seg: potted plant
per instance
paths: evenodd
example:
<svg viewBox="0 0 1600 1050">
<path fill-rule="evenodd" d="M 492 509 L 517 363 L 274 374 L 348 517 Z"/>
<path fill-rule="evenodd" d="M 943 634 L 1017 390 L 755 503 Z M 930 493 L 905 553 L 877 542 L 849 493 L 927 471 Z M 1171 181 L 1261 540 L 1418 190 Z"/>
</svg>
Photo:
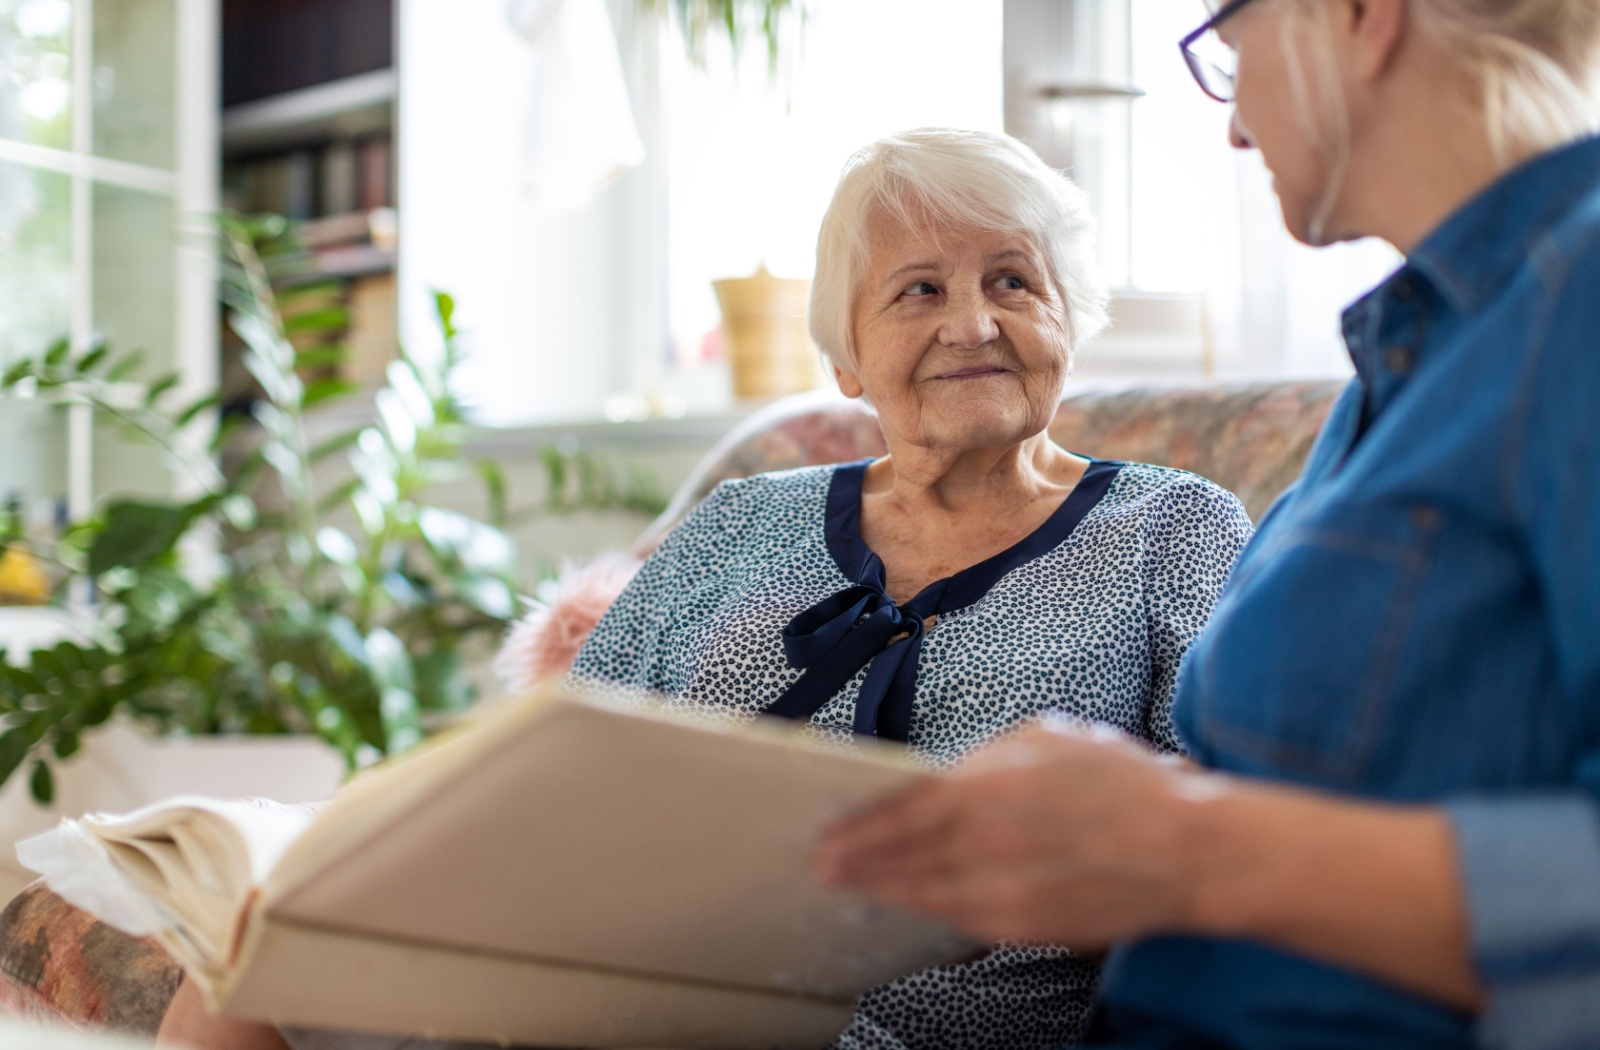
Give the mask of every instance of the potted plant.
<svg viewBox="0 0 1600 1050">
<path fill-rule="evenodd" d="M 223 220 L 224 301 L 260 394 L 248 413 L 257 425 L 236 468 L 223 475 L 213 458 L 234 424 L 201 441 L 219 397 L 175 404 L 176 377 L 160 378 L 130 400 L 128 381 L 139 358 L 97 349 L 74 359 L 63 342 L 0 375 L 0 392 L 39 394 L 90 405 L 135 438 L 156 442 L 180 463 L 199 493 L 167 501 L 112 499 L 91 520 L 72 524 L 49 559 L 59 576 L 92 581 L 98 600 L 88 636 L 26 654 L 0 652 L 0 783 L 24 769 L 33 800 L 69 810 L 133 805 L 176 790 L 286 794 L 291 802 L 330 793 L 348 767 L 405 749 L 475 698 L 465 660 L 491 650 L 518 608 L 514 548 L 501 527 L 428 502 L 429 487 L 471 472 L 481 476 L 495 520 L 504 515 L 504 486 L 494 465 L 463 458 L 466 425 L 449 383 L 461 355 L 448 295 L 435 297 L 446 350 L 436 363 L 400 354 L 376 398 L 376 421 L 314 444 L 307 437 L 307 410 L 350 391 L 336 378 L 305 380 L 337 358 L 326 337 L 346 324 L 341 310 L 327 306 L 326 289 L 308 285 L 274 292 L 259 246 L 285 242 L 282 220 Z M 0 813 L 0 836 L 12 840 L 50 822 L 52 810 L 27 807 L 13 784 Z M 246 736 L 255 741 L 220 758 L 209 743 L 164 744 L 149 736 L 205 739 Z M 56 765 L 78 754 L 87 734 L 115 720 L 125 726 L 94 737 L 92 752 L 71 765 L 58 800 Z M 355 477 L 332 486 L 318 480 L 318 466 L 347 455 Z M 194 776 L 175 771 L 175 764 L 199 765 Z"/>
</svg>

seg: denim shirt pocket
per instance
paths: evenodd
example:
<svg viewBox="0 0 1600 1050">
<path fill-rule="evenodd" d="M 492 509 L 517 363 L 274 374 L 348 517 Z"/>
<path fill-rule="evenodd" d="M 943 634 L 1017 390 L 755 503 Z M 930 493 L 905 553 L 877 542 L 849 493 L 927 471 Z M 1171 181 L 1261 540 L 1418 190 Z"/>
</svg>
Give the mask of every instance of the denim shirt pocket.
<svg viewBox="0 0 1600 1050">
<path fill-rule="evenodd" d="M 1395 698 L 1444 518 L 1436 508 L 1416 505 L 1341 509 L 1336 528 L 1306 520 L 1286 529 L 1236 578 L 1213 620 L 1198 667 L 1200 691 L 1194 726 L 1207 749 L 1236 761 L 1226 763 L 1326 784 L 1356 784 L 1363 780 L 1385 730 Z"/>
</svg>

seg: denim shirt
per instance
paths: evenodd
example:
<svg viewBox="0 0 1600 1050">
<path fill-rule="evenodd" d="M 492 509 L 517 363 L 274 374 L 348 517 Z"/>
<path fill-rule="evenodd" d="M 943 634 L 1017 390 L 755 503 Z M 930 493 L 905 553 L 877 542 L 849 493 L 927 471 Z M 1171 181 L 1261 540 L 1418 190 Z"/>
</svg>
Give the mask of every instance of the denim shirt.
<svg viewBox="0 0 1600 1050">
<path fill-rule="evenodd" d="M 1488 1011 L 1476 1020 L 1356 975 L 1249 942 L 1166 936 L 1114 952 L 1103 981 L 1099 1034 L 1130 1045 L 1274 1048 L 1501 1047 L 1522 1050 L 1600 1047 L 1600 139 L 1588 139 L 1544 155 L 1509 173 L 1443 223 L 1388 280 L 1345 312 L 1344 333 L 1358 376 L 1337 404 L 1298 482 L 1267 514 L 1183 670 L 1174 713 L 1180 734 L 1199 761 L 1216 768 L 1377 800 L 1443 804 L 1454 821 L 1477 968 L 1492 994 Z"/>
</svg>

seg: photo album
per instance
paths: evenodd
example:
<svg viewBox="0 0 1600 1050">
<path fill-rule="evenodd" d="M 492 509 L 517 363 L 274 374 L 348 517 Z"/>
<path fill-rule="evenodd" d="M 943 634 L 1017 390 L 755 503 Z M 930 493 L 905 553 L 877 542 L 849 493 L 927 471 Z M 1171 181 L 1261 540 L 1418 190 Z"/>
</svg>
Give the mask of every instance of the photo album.
<svg viewBox="0 0 1600 1050">
<path fill-rule="evenodd" d="M 808 874 L 811 848 L 822 828 L 851 810 L 933 775 L 900 747 L 867 740 L 845 747 L 824 744 L 788 722 L 734 723 L 550 687 L 483 712 L 417 749 L 359 775 L 327 804 L 293 808 L 255 800 L 174 799 L 122 816 L 91 815 L 19 844 L 19 857 L 64 898 L 131 934 L 156 936 L 222 1014 L 273 1023 L 491 1042 L 596 1047 L 811 1047 L 824 1045 L 848 1023 L 859 994 L 896 976 L 970 955 L 977 947 L 939 923 L 877 906 L 850 893 L 821 887 Z"/>
</svg>

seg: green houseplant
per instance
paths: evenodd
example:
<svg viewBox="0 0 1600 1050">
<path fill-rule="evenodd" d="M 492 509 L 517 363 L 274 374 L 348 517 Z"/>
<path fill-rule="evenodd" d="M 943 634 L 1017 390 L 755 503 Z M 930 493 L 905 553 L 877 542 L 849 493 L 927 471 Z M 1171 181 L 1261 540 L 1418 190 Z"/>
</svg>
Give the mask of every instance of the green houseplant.
<svg viewBox="0 0 1600 1050">
<path fill-rule="evenodd" d="M 496 466 L 463 455 L 468 429 L 449 381 L 462 355 L 449 295 L 434 298 L 445 351 L 437 361 L 423 361 L 401 351 L 375 399 L 375 421 L 314 443 L 308 436 L 307 411 L 352 392 L 337 378 L 307 379 L 336 365 L 342 353 L 332 341 L 348 320 L 316 284 L 274 290 L 264 256 L 291 242 L 282 219 L 222 219 L 222 296 L 247 369 L 259 388 L 245 454 L 225 475 L 212 464 L 232 426 L 212 426 L 217 395 L 176 404 L 177 377 L 159 378 L 130 400 L 126 382 L 139 358 L 98 349 L 74 358 L 62 343 L 0 375 L 0 392 L 46 392 L 60 400 L 86 402 L 134 438 L 157 443 L 181 464 L 196 495 L 167 501 L 113 500 L 67 531 L 54 558 L 63 573 L 92 580 L 100 598 L 96 636 L 29 654 L 20 666 L 0 658 L 0 781 L 30 765 L 32 794 L 43 803 L 53 796 L 52 763 L 76 752 L 84 732 L 120 714 L 161 733 L 313 733 L 341 750 L 352 764 L 405 749 L 475 698 L 463 663 L 498 639 L 518 608 L 514 547 L 505 532 L 505 485 Z M 660 505 L 650 488 L 588 456 L 548 453 L 546 511 L 616 506 L 647 511 Z M 490 510 L 488 523 L 428 501 L 431 487 L 473 474 L 482 480 Z M 327 479 L 342 456 L 352 470 Z"/>
</svg>

